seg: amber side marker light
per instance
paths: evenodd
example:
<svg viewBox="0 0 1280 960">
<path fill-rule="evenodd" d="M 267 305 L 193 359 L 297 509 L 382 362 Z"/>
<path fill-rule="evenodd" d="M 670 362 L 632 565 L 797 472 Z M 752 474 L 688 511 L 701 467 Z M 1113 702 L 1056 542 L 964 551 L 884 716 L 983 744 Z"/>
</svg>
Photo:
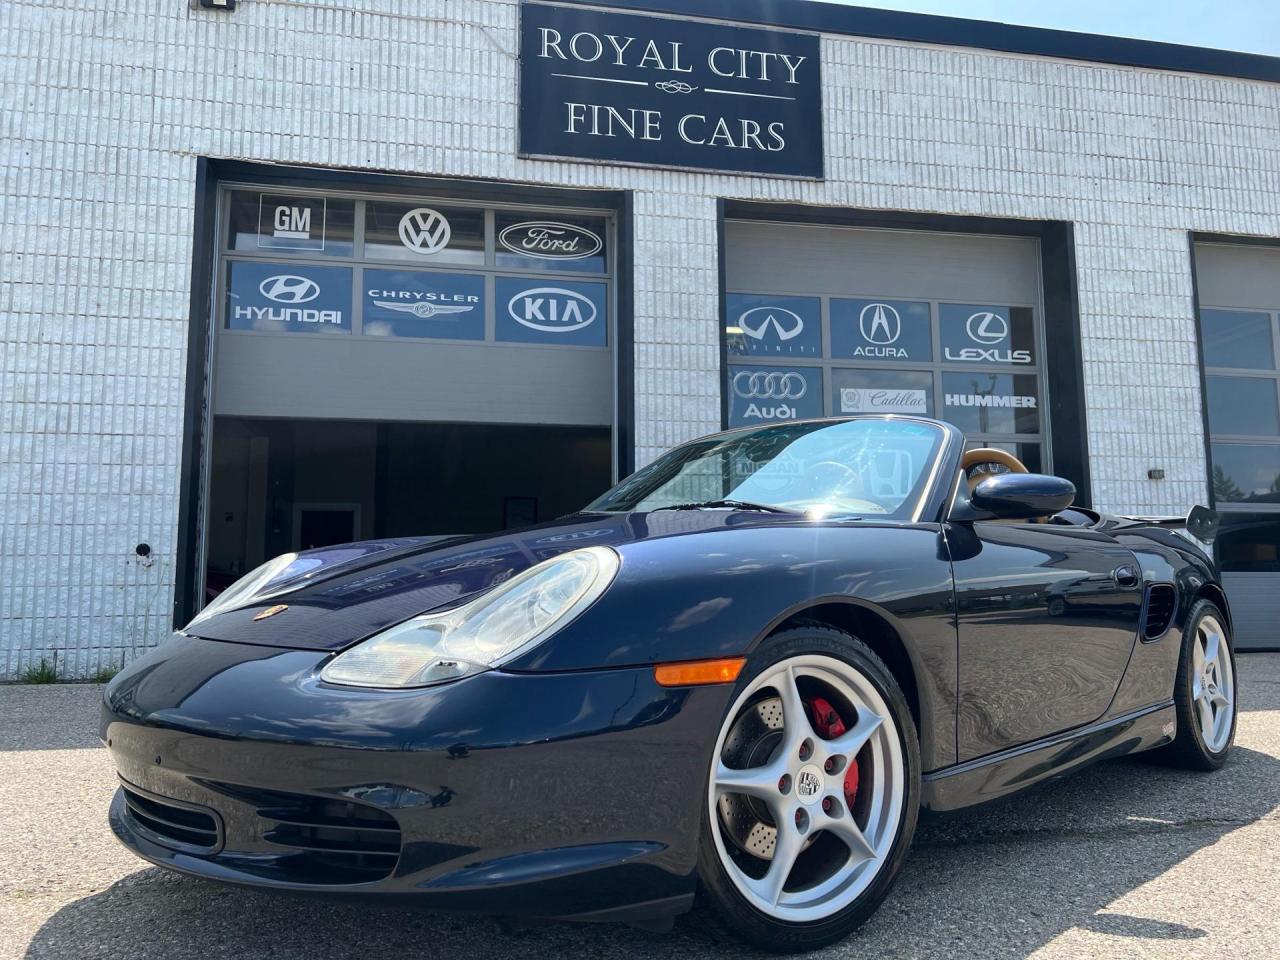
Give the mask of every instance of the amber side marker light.
<svg viewBox="0 0 1280 960">
<path fill-rule="evenodd" d="M 655 667 L 655 679 L 658 684 L 665 687 L 730 683 L 737 679 L 745 663 L 745 658 L 722 659 L 664 664 Z"/>
</svg>

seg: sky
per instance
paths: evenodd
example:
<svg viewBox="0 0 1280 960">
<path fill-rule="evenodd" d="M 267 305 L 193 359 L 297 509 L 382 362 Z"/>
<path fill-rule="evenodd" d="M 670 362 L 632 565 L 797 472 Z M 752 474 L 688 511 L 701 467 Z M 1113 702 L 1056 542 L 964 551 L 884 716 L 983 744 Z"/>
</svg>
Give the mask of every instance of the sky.
<svg viewBox="0 0 1280 960">
<path fill-rule="evenodd" d="M 834 0 L 857 5 L 970 18 L 1194 45 L 1280 56 L 1280 0 Z"/>
</svg>

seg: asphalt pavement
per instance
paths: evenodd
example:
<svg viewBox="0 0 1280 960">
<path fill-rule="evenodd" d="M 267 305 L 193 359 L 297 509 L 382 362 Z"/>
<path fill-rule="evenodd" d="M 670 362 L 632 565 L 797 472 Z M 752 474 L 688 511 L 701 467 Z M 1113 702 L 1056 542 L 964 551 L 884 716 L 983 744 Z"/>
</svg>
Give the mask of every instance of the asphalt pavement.
<svg viewBox="0 0 1280 960">
<path fill-rule="evenodd" d="M 1216 774 L 1191 774 L 1128 759 L 1104 763 L 1071 779 L 983 809 L 922 821 L 911 856 L 891 897 L 859 934 L 821 953 L 828 957 L 1011 958 L 1280 958 L 1280 653 L 1239 656 L 1241 715 L 1233 761 Z M 115 842 L 104 819 L 115 784 L 112 765 L 96 738 L 98 686 L 0 686 L 0 958 L 266 960 L 553 957 L 651 957 L 666 960 L 750 955 L 696 912 L 681 919 L 671 934 L 654 934 L 616 926 L 555 924 L 515 929 L 491 919 L 440 915 L 409 908 L 372 907 L 234 889 L 166 873 L 139 860 Z"/>
</svg>

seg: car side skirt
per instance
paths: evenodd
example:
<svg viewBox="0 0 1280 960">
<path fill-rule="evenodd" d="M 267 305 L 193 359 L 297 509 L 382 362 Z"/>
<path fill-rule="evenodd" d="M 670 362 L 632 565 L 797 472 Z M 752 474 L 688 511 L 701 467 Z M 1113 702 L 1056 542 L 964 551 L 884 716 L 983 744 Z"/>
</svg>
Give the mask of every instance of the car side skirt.
<svg viewBox="0 0 1280 960">
<path fill-rule="evenodd" d="M 1170 742 L 1176 733 L 1176 715 L 1173 702 L 1169 700 L 1102 721 L 927 774 L 923 779 L 922 807 L 934 813 L 955 810 L 995 800 L 1043 781 L 1064 775 L 1099 760 L 1148 750 Z"/>
</svg>

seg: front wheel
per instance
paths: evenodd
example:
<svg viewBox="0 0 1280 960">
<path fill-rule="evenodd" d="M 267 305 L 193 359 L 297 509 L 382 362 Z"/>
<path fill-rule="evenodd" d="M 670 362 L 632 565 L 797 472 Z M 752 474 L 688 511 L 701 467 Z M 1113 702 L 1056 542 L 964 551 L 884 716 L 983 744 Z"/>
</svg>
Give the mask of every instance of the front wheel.
<svg viewBox="0 0 1280 960">
<path fill-rule="evenodd" d="M 788 630 L 767 639 L 749 661 L 721 727 L 713 753 L 704 810 L 698 869 L 704 894 L 732 932 L 755 946 L 784 953 L 810 950 L 838 941 L 864 922 L 886 896 L 910 844 L 919 811 L 920 767 L 917 734 L 907 702 L 896 680 L 878 656 L 854 636 L 815 625 Z"/>
</svg>

